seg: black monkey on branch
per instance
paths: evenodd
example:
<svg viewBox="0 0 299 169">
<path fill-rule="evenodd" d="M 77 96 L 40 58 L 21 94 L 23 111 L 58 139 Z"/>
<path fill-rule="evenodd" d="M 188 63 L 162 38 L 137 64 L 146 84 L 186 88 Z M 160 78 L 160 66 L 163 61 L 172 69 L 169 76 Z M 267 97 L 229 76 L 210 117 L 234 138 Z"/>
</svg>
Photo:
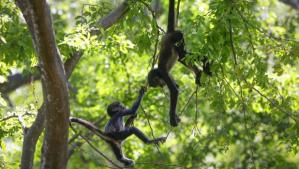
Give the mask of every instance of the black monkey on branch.
<svg viewBox="0 0 299 169">
<path fill-rule="evenodd" d="M 139 96 L 133 105 L 130 109 L 126 109 L 126 107 L 120 102 L 114 102 L 107 107 L 107 112 L 110 117 L 110 119 L 106 125 L 104 132 L 99 129 L 89 122 L 82 119 L 76 118 L 71 118 L 70 121 L 78 123 L 84 126 L 95 133 L 109 144 L 117 159 L 121 162 L 126 166 L 134 166 L 134 161 L 125 157 L 122 151 L 122 143 L 125 139 L 134 134 L 136 136 L 146 144 L 157 144 L 165 142 L 166 137 L 161 137 L 151 140 L 141 131 L 138 128 L 131 126 L 134 120 L 137 116 L 136 112 L 140 104 L 145 92 L 145 88 L 142 87 L 139 92 Z M 125 124 L 123 118 L 125 116 L 129 116 Z"/>
<path fill-rule="evenodd" d="M 184 58 L 186 57 L 187 53 L 185 49 L 185 46 L 183 34 L 180 30 L 175 30 L 175 0 L 169 0 L 168 24 L 166 33 L 162 38 L 159 56 L 158 63 L 158 68 L 153 69 L 149 72 L 148 77 L 148 82 L 149 86 L 154 87 L 162 87 L 166 84 L 169 89 L 170 93 L 170 112 L 169 110 L 170 118 L 170 124 L 173 126 L 177 126 L 180 120 L 176 113 L 176 107 L 179 93 L 178 86 L 169 73 L 172 68 L 177 60 L 184 65 L 194 72 L 196 76 L 196 83 L 200 86 L 200 80 L 202 71 L 194 65 L 185 62 Z M 202 60 L 203 64 L 203 72 L 211 76 L 212 74 L 210 71 L 210 64 L 206 57 Z"/>
</svg>

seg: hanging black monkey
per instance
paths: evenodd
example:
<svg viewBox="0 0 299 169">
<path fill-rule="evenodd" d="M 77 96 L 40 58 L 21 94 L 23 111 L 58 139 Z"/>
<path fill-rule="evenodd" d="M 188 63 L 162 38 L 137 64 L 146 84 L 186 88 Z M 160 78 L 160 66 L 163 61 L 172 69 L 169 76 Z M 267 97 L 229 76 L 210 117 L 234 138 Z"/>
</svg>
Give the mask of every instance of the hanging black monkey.
<svg viewBox="0 0 299 169">
<path fill-rule="evenodd" d="M 141 88 L 139 92 L 139 96 L 133 105 L 132 108 L 128 109 L 120 102 L 114 102 L 107 107 L 107 112 L 110 117 L 110 119 L 106 125 L 104 132 L 100 130 L 91 123 L 87 121 L 77 118 L 71 118 L 70 121 L 78 123 L 84 126 L 95 133 L 109 144 L 117 159 L 121 162 L 126 166 L 134 166 L 134 161 L 125 157 L 122 151 L 122 144 L 125 139 L 134 134 L 136 136 L 146 144 L 157 144 L 165 142 L 166 137 L 161 137 L 151 140 L 141 131 L 138 128 L 131 126 L 132 123 L 137 116 L 136 112 L 140 104 L 145 92 L 145 88 Z M 123 116 L 129 116 L 129 117 L 124 125 Z"/>
<path fill-rule="evenodd" d="M 180 30 L 175 30 L 175 0 L 169 0 L 168 24 L 166 33 L 162 38 L 159 56 L 158 63 L 158 67 L 150 71 L 148 75 L 148 82 L 149 86 L 154 87 L 162 87 L 166 85 L 169 89 L 170 93 L 170 109 L 169 113 L 170 117 L 170 124 L 173 126 L 177 126 L 180 120 L 176 113 L 176 106 L 177 104 L 179 91 L 178 90 L 178 86 L 169 73 L 173 66 L 178 61 L 190 69 L 195 73 L 196 77 L 196 82 L 199 86 L 200 82 L 200 79 L 202 71 L 194 65 L 189 64 L 184 61 L 187 53 L 185 49 L 185 46 L 183 34 Z M 202 60 L 203 64 L 203 69 L 205 74 L 211 75 L 210 68 L 210 64 L 206 57 Z"/>
</svg>

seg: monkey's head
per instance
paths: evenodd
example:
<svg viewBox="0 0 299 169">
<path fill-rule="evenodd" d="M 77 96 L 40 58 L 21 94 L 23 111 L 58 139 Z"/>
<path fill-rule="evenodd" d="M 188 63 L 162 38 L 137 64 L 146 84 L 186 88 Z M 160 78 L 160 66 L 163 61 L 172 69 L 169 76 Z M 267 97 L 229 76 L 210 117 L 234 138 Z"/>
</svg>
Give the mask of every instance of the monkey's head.
<svg viewBox="0 0 299 169">
<path fill-rule="evenodd" d="M 107 107 L 107 112 L 110 117 L 112 117 L 117 113 L 124 110 L 125 108 L 125 106 L 120 102 L 117 101 L 112 103 Z"/>
<path fill-rule="evenodd" d="M 161 75 L 158 69 L 156 68 L 154 69 L 152 69 L 148 74 L 148 82 L 149 86 L 154 87 L 161 87 L 165 86 L 165 81 L 163 80 Z"/>
<path fill-rule="evenodd" d="M 174 44 L 175 43 L 179 42 L 183 40 L 184 42 L 184 37 L 182 32 L 179 30 L 177 30 L 173 32 L 171 36 L 171 40 Z"/>
</svg>

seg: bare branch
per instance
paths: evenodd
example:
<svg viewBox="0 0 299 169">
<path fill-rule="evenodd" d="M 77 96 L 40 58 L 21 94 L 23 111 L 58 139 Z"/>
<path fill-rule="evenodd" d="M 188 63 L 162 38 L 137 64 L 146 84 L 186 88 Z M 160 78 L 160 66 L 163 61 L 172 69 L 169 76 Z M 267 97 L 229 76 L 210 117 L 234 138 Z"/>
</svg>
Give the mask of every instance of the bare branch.
<svg viewBox="0 0 299 169">
<path fill-rule="evenodd" d="M 238 65 L 237 64 L 237 57 L 234 45 L 233 38 L 233 30 L 231 22 L 231 21 L 230 17 L 228 20 L 229 24 L 229 29 L 230 43 L 231 49 L 233 54 L 234 62 L 234 66 Z"/>
<path fill-rule="evenodd" d="M 75 67 L 79 61 L 81 57 L 83 54 L 83 52 L 81 51 L 78 51 L 74 52 L 70 58 L 66 60 L 65 65 L 64 63 L 66 77 L 68 80 Z"/>
<path fill-rule="evenodd" d="M 86 137 L 80 134 L 77 134 L 82 138 L 88 143 L 90 147 L 98 153 L 108 161 L 116 167 L 120 169 L 123 167 L 121 167 L 114 162 L 102 152 L 93 145 Z M 79 133 L 71 126 L 70 126 L 72 130 L 76 133 Z"/>
<path fill-rule="evenodd" d="M 129 5 L 128 0 L 125 0 L 122 4 L 113 11 L 109 13 L 106 17 L 102 19 L 98 22 L 104 29 L 108 29 L 110 27 L 122 18 L 123 18 L 126 13 L 127 13 L 129 9 Z"/>
<path fill-rule="evenodd" d="M 72 138 L 69 139 L 68 144 L 71 144 L 70 148 L 68 150 L 68 159 L 72 156 L 75 151 L 75 149 L 76 149 L 82 146 L 84 142 L 80 141 L 73 142 L 80 136 L 79 134 L 75 134 Z M 103 117 L 99 118 L 94 124 L 98 126 L 99 124 L 100 126 L 100 123 L 104 121 L 105 117 L 104 115 Z M 84 135 L 87 139 L 88 138 L 93 135 L 94 135 L 94 133 L 90 131 Z"/>
<path fill-rule="evenodd" d="M 40 76 L 39 74 L 33 75 L 35 74 L 26 74 L 16 73 L 16 74 L 8 76 L 8 81 L 0 84 L 0 92 L 5 93 L 9 93 L 24 85 L 36 80 L 40 80 Z"/>
<path fill-rule="evenodd" d="M 281 0 L 279 1 L 285 3 L 285 4 L 290 6 L 294 9 L 299 10 L 299 0 Z"/>
<path fill-rule="evenodd" d="M 33 116 L 34 114 L 26 112 L 27 113 L 21 114 L 23 115 L 18 115 L 14 113 L 12 115 L 5 117 L 2 119 L 0 119 L 0 122 L 6 121 L 12 118 L 17 118 L 27 116 Z"/>
</svg>

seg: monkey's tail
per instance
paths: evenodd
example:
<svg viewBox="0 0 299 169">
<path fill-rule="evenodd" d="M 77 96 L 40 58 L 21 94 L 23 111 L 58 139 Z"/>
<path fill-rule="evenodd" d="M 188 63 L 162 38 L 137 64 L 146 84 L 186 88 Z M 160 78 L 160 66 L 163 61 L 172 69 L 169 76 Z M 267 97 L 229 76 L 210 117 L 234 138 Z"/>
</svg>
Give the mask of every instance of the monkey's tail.
<svg viewBox="0 0 299 169">
<path fill-rule="evenodd" d="M 74 122 L 79 124 L 85 127 L 91 131 L 99 137 L 104 140 L 110 142 L 115 142 L 115 140 L 108 136 L 102 131 L 95 126 L 90 122 L 79 118 L 71 117 L 70 120 L 71 123 Z"/>
</svg>

